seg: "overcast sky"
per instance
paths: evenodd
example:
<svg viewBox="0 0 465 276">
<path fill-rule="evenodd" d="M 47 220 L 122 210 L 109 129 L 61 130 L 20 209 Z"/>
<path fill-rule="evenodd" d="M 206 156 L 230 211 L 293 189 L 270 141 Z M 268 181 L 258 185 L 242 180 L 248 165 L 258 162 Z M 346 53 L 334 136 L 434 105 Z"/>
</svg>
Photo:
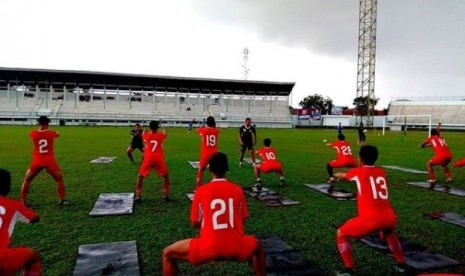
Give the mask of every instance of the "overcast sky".
<svg viewBox="0 0 465 276">
<path fill-rule="evenodd" d="M 0 67 L 15 67 L 99 71 L 189 77 L 243 79 L 243 48 L 249 48 L 249 80 L 297 82 L 293 92 L 293 107 L 306 96 L 316 93 L 331 97 L 336 105 L 351 106 L 356 94 L 359 0 L 123 0 L 2 0 L 0 58 Z M 378 0 L 377 44 L 375 93 L 381 100 L 378 108 L 386 107 L 392 97 L 465 96 L 465 0 Z"/>
</svg>

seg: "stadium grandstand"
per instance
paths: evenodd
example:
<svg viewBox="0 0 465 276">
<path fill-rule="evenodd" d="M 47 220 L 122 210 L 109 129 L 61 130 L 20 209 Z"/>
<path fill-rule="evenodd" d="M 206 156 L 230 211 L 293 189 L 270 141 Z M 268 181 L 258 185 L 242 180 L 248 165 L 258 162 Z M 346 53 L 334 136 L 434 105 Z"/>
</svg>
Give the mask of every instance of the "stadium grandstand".
<svg viewBox="0 0 465 276">
<path fill-rule="evenodd" d="M 443 129 L 465 129 L 465 96 L 463 97 L 433 97 L 411 98 L 393 98 L 390 103 L 387 121 L 387 126 L 392 128 L 393 127 L 405 125 L 412 128 L 427 128 L 430 115 L 432 125 L 435 125 L 441 123 Z"/>
<path fill-rule="evenodd" d="M 165 124 L 172 126 L 184 126 L 190 121 L 202 122 L 207 116 L 215 116 L 220 127 L 235 127 L 241 125 L 246 117 L 251 117 L 260 127 L 287 128 L 292 127 L 292 120 L 289 108 L 289 99 L 295 83 L 285 82 L 270 82 L 239 80 L 209 79 L 173 77 L 96 72 L 34 69 L 0 68 L 0 124 L 35 124 L 36 117 L 42 115 L 49 116 L 53 124 L 68 125 L 126 125 L 138 122 L 144 124 L 151 120 L 160 120 Z"/>
</svg>

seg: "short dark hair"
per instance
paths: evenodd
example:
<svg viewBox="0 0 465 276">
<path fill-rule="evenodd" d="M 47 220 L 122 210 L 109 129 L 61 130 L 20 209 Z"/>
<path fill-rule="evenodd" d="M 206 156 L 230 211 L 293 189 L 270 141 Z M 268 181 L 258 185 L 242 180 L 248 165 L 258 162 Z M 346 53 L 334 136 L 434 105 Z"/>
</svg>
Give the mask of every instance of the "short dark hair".
<svg viewBox="0 0 465 276">
<path fill-rule="evenodd" d="M 263 140 L 263 144 L 267 147 L 269 147 L 271 144 L 271 139 L 270 138 L 266 138 Z"/>
<path fill-rule="evenodd" d="M 214 117 L 210 116 L 208 116 L 206 122 L 207 126 L 212 127 L 216 127 L 216 123 Z"/>
<path fill-rule="evenodd" d="M 0 195 L 2 196 L 6 196 L 9 194 L 11 187 L 11 175 L 8 171 L 4 169 L 0 169 Z"/>
<path fill-rule="evenodd" d="M 140 128 L 141 124 L 139 123 L 137 123 L 133 126 L 138 127 L 139 126 Z"/>
<path fill-rule="evenodd" d="M 342 141 L 346 140 L 345 139 L 345 136 L 343 134 L 339 134 L 337 138 Z"/>
<path fill-rule="evenodd" d="M 221 178 L 225 177 L 226 171 L 230 170 L 229 169 L 227 156 L 224 153 L 220 152 L 215 152 L 217 153 L 213 154 L 209 160 L 209 169 L 216 177 L 220 177 Z"/>
<path fill-rule="evenodd" d="M 244 120 L 247 121 L 251 121 L 251 118 L 248 117 Z"/>
<path fill-rule="evenodd" d="M 159 127 L 159 122 L 157 121 L 150 121 L 149 126 L 149 127 L 152 131 L 156 131 Z"/>
<path fill-rule="evenodd" d="M 50 119 L 46 116 L 40 116 L 37 120 L 37 122 L 41 125 L 46 125 L 50 123 Z"/>
<path fill-rule="evenodd" d="M 366 145 L 361 147 L 359 152 L 359 156 L 361 160 L 365 165 L 370 165 L 368 166 L 374 165 L 378 157 L 378 149 L 374 146 L 368 145 Z"/>
<path fill-rule="evenodd" d="M 434 129 L 431 129 L 431 132 L 430 132 L 432 136 L 438 136 L 439 134 L 438 130 Z"/>
</svg>

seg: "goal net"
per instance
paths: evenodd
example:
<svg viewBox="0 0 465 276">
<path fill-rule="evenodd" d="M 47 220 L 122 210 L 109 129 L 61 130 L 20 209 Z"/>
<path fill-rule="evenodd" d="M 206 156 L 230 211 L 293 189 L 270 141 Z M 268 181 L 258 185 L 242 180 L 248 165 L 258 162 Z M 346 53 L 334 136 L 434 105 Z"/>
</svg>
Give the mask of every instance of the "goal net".
<svg viewBox="0 0 465 276">
<path fill-rule="evenodd" d="M 407 132 L 407 129 L 411 128 L 422 129 L 428 129 L 428 133 L 430 133 L 432 125 L 432 115 L 388 115 L 383 117 L 383 129 L 382 134 L 385 135 L 386 128 L 389 128 L 389 130 Z"/>
</svg>

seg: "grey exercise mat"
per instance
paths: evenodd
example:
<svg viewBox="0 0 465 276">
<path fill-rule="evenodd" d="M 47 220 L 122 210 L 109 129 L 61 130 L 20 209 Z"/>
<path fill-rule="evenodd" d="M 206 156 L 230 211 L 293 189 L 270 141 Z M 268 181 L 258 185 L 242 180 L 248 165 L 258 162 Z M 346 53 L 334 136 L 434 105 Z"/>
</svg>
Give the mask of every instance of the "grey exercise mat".
<svg viewBox="0 0 465 276">
<path fill-rule="evenodd" d="M 112 162 L 113 160 L 117 158 L 118 157 L 99 157 L 91 161 L 90 162 L 90 163 L 97 164 L 104 164 Z"/>
<path fill-rule="evenodd" d="M 186 193 L 186 196 L 190 199 L 188 200 L 193 201 L 194 195 L 194 193 Z"/>
<path fill-rule="evenodd" d="M 244 158 L 243 161 L 249 164 L 253 164 L 252 159 L 250 158 Z M 255 159 L 255 163 L 258 164 L 259 164 L 263 161 L 259 159 Z"/>
<path fill-rule="evenodd" d="M 426 214 L 428 217 L 436 219 L 453 224 L 460 226 L 464 228 L 465 228 L 465 216 L 452 212 L 434 212 Z"/>
<path fill-rule="evenodd" d="M 94 206 L 89 215 L 93 216 L 116 215 L 131 214 L 133 210 L 134 197 L 134 193 L 101 193 L 98 198 Z"/>
<path fill-rule="evenodd" d="M 75 268 L 72 276 L 83 276 L 110 275 L 115 276 L 136 275 L 140 275 L 136 241 L 127 241 L 125 242 L 120 242 L 97 244 L 81 245 L 79 248 L 78 256 Z"/>
<path fill-rule="evenodd" d="M 256 199 L 271 207 L 290 206 L 300 204 L 300 202 L 295 201 L 282 196 L 277 193 L 266 188 L 262 188 L 262 189 L 259 193 L 255 188 L 243 187 L 243 189 L 244 193 L 255 199 Z"/>
<path fill-rule="evenodd" d="M 278 275 L 282 276 L 287 275 L 325 275 L 319 269 L 315 268 L 312 263 L 302 256 L 300 252 L 294 249 L 283 241 L 278 236 L 272 235 L 264 235 L 258 237 L 261 242 L 265 252 L 266 258 L 266 274 L 269 276 L 274 275 Z"/>
<path fill-rule="evenodd" d="M 333 187 L 333 192 L 329 194 L 328 190 L 331 185 L 329 184 L 324 183 L 320 183 L 318 184 L 303 184 L 306 186 L 317 191 L 327 195 L 334 199 L 339 200 L 354 200 L 356 199 L 354 194 L 350 192 L 348 192 L 338 187 L 334 186 Z"/>
<path fill-rule="evenodd" d="M 457 188 L 448 187 L 438 183 L 438 184 L 435 185 L 434 190 L 439 192 L 443 192 L 445 193 L 454 195 L 459 196 L 465 196 L 465 190 L 455 189 Z M 429 189 L 430 185 L 430 183 L 426 182 L 407 182 L 407 184 L 408 184 L 424 188 Z"/>
<path fill-rule="evenodd" d="M 199 167 L 199 161 L 188 161 L 188 162 L 194 169 L 198 169 Z"/>
<path fill-rule="evenodd" d="M 413 244 L 407 241 L 400 239 L 400 240 L 404 254 L 405 264 L 410 266 L 417 270 L 428 270 L 449 267 L 455 266 L 460 264 L 459 262 L 453 259 L 446 256 L 425 250 L 424 248 L 418 245 Z M 378 250 L 390 255 L 390 251 L 385 241 L 384 241 L 379 238 L 379 234 L 371 234 L 361 239 L 361 241 L 377 250 Z"/>
<path fill-rule="evenodd" d="M 384 168 L 395 170 L 406 172 L 417 174 L 427 174 L 427 171 L 423 171 L 414 169 L 406 168 L 398 166 L 388 165 L 382 166 Z"/>
</svg>

